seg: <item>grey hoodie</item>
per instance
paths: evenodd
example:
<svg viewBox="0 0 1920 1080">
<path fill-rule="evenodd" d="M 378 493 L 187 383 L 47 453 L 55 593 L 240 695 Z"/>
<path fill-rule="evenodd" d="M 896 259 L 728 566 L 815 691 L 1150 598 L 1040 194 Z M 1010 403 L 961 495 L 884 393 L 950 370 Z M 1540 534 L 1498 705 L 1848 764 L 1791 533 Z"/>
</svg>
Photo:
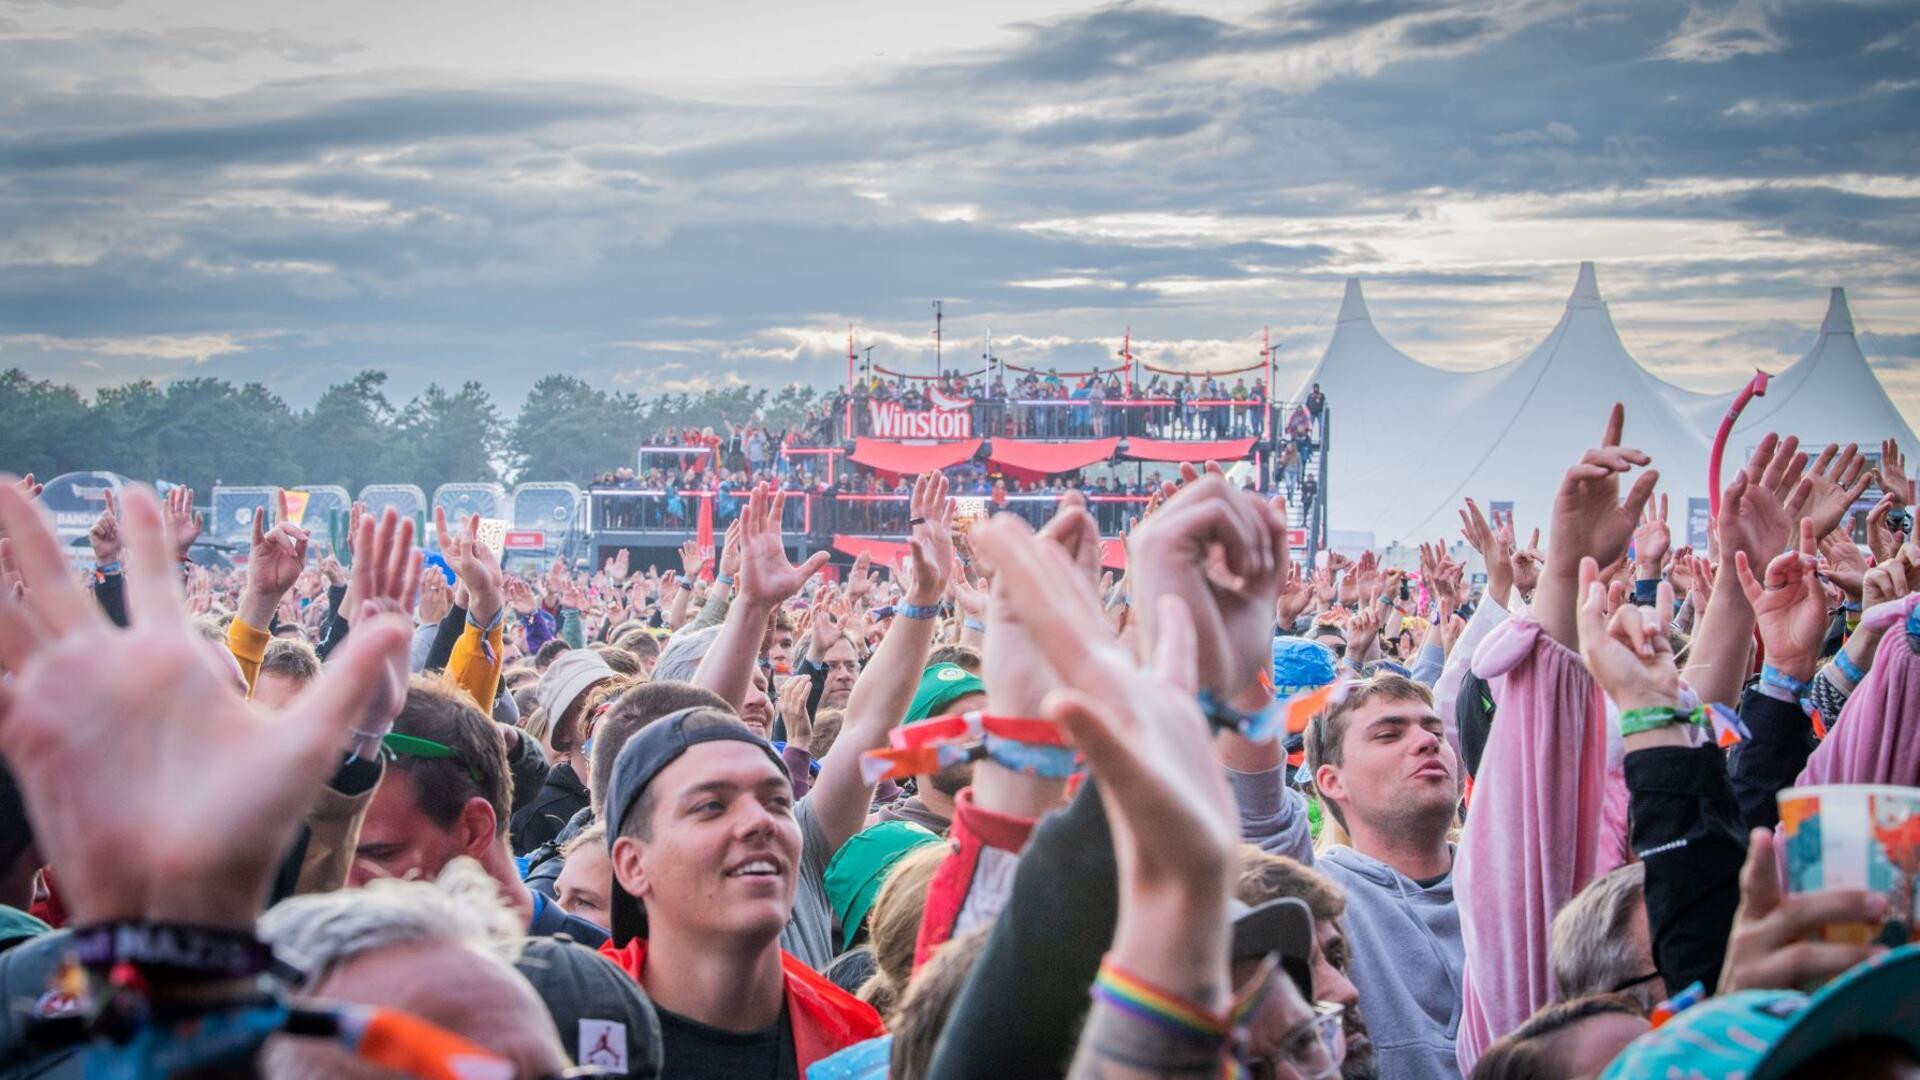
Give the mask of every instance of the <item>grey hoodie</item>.
<svg viewBox="0 0 1920 1080">
<path fill-rule="evenodd" d="M 1378 1060 L 1378 1076 L 1402 1080 L 1457 1080 L 1460 1076 L 1455 1047 L 1462 1010 L 1463 941 L 1451 874 L 1427 889 L 1387 865 L 1344 845 L 1324 851 L 1315 867 L 1331 875 L 1347 892 L 1347 937 L 1351 954 L 1350 976 L 1357 989 Z"/>
</svg>

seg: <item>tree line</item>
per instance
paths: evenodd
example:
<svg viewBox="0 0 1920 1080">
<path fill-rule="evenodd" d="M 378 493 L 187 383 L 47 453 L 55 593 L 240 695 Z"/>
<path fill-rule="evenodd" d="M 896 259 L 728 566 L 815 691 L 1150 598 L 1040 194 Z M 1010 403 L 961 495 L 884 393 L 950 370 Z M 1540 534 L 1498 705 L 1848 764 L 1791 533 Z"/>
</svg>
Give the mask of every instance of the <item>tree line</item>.
<svg viewBox="0 0 1920 1080">
<path fill-rule="evenodd" d="M 471 380 L 450 391 L 436 383 L 400 406 L 387 398 L 385 373 L 370 369 L 329 387 L 309 410 L 296 410 L 262 384 L 193 377 L 160 384 L 147 380 L 99 390 L 90 400 L 71 385 L 34 379 L 18 368 L 0 374 L 0 469 L 48 477 L 72 470 L 106 469 L 134 479 L 170 481 L 208 490 L 215 484 L 337 484 L 354 493 L 369 483 L 415 483 L 430 494 L 440 483 L 562 480 L 585 484 L 597 473 L 634 464 L 637 447 L 666 428 L 713 427 L 755 419 L 777 431 L 796 424 L 819 399 L 813 387 L 792 384 L 776 391 L 742 386 L 649 396 L 601 390 L 573 376 L 554 374 L 538 380 L 513 419 L 506 420 L 484 386 Z"/>
</svg>

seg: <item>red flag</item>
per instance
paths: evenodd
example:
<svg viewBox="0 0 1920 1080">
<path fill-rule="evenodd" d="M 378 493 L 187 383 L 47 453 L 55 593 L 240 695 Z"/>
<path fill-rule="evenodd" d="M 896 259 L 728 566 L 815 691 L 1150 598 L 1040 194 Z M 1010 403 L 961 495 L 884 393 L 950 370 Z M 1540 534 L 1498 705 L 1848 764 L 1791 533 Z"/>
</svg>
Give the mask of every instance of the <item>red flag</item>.
<svg viewBox="0 0 1920 1080">
<path fill-rule="evenodd" d="M 715 549 L 714 508 L 713 492 L 698 492 L 699 506 L 696 528 L 695 541 L 702 549 L 713 553 L 702 572 L 702 578 L 711 581 L 714 577 L 719 554 Z"/>
</svg>

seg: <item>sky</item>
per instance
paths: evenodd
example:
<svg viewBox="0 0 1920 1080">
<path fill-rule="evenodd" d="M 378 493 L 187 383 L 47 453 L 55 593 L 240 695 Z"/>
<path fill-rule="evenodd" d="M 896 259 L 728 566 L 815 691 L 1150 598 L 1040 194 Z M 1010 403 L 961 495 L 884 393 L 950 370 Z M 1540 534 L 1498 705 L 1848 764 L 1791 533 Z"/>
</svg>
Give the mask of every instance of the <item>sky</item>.
<svg viewBox="0 0 1920 1080">
<path fill-rule="evenodd" d="M 1270 332 L 1287 391 L 1325 347 L 1346 276 L 1362 277 L 1376 323 L 1407 353 L 1444 368 L 1485 368 L 1520 357 L 1554 326 L 1581 260 L 1593 259 L 1625 344 L 1655 374 L 1694 389 L 1728 389 L 1756 367 L 1780 370 L 1811 344 L 1832 284 L 1848 287 L 1864 350 L 1909 419 L 1920 411 L 1920 3 L 1856 1 L 1309 0 L 1079 4 L 1053 0 L 743 2 L 359 0 L 0 0 L 0 364 L 83 387 L 200 376 L 263 382 L 298 408 L 361 368 L 387 370 L 391 397 L 478 378 L 510 414 L 538 376 L 559 371 L 635 393 L 844 381 L 848 338 L 894 370 L 933 370 L 933 300 L 943 301 L 946 366 L 974 367 L 988 346 L 1010 364 L 1084 366 L 1111 358 L 1129 332 L 1138 357 L 1165 367 L 1255 364 Z"/>
</svg>

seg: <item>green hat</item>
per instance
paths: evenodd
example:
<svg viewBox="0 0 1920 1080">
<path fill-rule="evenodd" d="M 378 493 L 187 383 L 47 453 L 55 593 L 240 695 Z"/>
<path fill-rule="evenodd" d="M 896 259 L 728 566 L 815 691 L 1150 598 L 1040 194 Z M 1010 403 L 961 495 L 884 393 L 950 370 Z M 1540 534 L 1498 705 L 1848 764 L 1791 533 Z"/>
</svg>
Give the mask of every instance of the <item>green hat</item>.
<svg viewBox="0 0 1920 1080">
<path fill-rule="evenodd" d="M 882 822 L 858 833 L 843 844 L 830 861 L 825 873 L 824 884 L 828 900 L 840 926 L 843 943 L 849 946 L 858 937 L 879 889 L 893 866 L 912 849 L 940 840 L 935 833 L 916 823 L 895 820 Z"/>
<path fill-rule="evenodd" d="M 984 682 L 960 666 L 950 663 L 932 665 L 925 670 L 904 722 L 910 724 L 942 715 L 947 706 L 962 697 L 986 692 Z"/>
</svg>

